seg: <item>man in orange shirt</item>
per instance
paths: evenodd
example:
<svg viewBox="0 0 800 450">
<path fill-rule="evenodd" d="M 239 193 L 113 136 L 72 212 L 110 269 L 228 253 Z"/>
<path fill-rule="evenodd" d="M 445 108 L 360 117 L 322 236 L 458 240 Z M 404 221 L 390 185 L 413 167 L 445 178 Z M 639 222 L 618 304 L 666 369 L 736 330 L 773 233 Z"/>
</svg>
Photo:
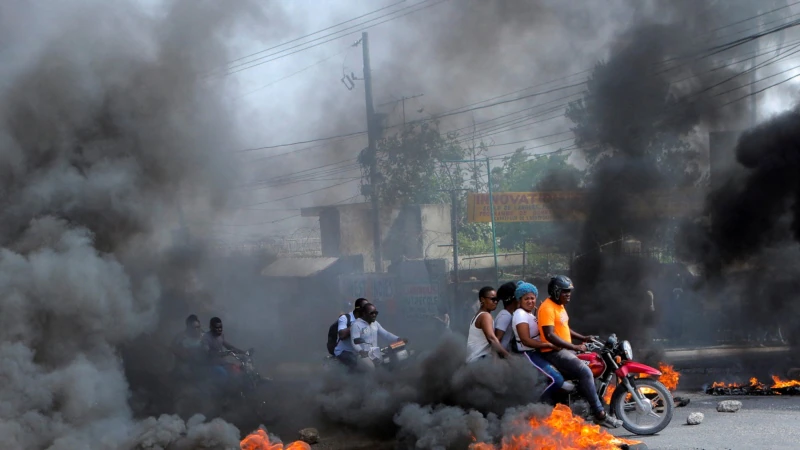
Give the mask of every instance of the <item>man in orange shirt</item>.
<svg viewBox="0 0 800 450">
<path fill-rule="evenodd" d="M 569 318 L 565 306 L 570 302 L 573 285 L 569 278 L 562 275 L 552 277 L 548 285 L 548 297 L 539 308 L 537 317 L 541 341 L 553 344 L 558 350 L 544 349 L 540 350 L 544 359 L 559 370 L 566 379 L 577 379 L 579 392 L 588 401 L 596 423 L 611 428 L 616 428 L 621 425 L 621 421 L 607 415 L 595 389 L 593 374 L 587 365 L 580 360 L 575 353 L 586 351 L 586 347 L 583 343 L 576 345 L 572 343 L 573 339 L 583 342 L 591 341 L 592 336 L 584 336 L 570 329 L 569 324 Z"/>
</svg>

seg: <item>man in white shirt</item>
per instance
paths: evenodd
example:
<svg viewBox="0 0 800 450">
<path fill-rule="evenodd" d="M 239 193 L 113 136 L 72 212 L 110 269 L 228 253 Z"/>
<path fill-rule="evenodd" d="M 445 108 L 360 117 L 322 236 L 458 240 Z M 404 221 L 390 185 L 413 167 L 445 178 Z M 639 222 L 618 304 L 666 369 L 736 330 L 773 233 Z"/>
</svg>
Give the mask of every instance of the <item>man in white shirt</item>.
<svg viewBox="0 0 800 450">
<path fill-rule="evenodd" d="M 514 294 L 517 286 L 515 282 L 509 282 L 502 285 L 497 291 L 497 295 L 498 299 L 503 301 L 504 309 L 499 312 L 495 319 L 495 336 L 499 339 L 501 344 L 506 351 L 511 352 L 514 335 L 512 327 L 512 316 L 517 309 L 519 304 Z"/>
<path fill-rule="evenodd" d="M 393 343 L 399 341 L 408 342 L 385 330 L 377 321 L 378 311 L 374 304 L 368 304 L 362 308 L 362 315 L 351 325 L 350 340 L 352 346 L 361 358 L 367 358 L 373 362 L 380 362 L 381 357 L 378 344 L 380 338 L 388 342 Z"/>
<path fill-rule="evenodd" d="M 343 314 L 339 317 L 337 325 L 338 335 L 339 339 L 334 350 L 334 355 L 337 360 L 349 368 L 355 369 L 358 363 L 358 355 L 351 342 L 351 327 L 357 320 L 361 316 L 361 312 L 365 305 L 369 303 L 367 299 L 360 298 L 355 301 L 353 312 Z"/>
</svg>

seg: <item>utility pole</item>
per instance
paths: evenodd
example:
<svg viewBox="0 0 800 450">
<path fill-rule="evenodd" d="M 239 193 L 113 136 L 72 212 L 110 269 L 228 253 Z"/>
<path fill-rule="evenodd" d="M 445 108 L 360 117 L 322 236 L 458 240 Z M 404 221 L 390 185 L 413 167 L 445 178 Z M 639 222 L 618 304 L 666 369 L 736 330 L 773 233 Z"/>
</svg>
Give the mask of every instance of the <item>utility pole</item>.
<svg viewBox="0 0 800 450">
<path fill-rule="evenodd" d="M 757 122 L 757 95 L 756 91 L 757 75 L 757 56 L 759 48 L 759 41 L 754 39 L 753 43 L 754 55 L 751 60 L 750 85 L 750 108 L 749 126 L 752 128 L 756 126 Z M 759 22 L 759 28 L 757 32 L 758 34 L 760 32 L 762 27 Z"/>
<path fill-rule="evenodd" d="M 494 264 L 494 277 L 495 285 L 499 285 L 499 277 L 497 252 L 496 226 L 492 182 L 491 177 L 490 158 L 486 156 L 485 160 L 486 166 L 488 193 L 488 197 L 490 208 L 490 220 L 491 224 Z M 478 161 L 473 159 L 474 160 L 452 160 L 444 161 L 442 162 L 459 163 L 472 163 L 477 165 Z M 456 250 L 455 246 L 458 242 L 454 242 L 454 250 Z"/>
<path fill-rule="evenodd" d="M 458 264 L 459 251 L 457 234 L 458 230 L 458 202 L 457 191 L 454 189 L 450 191 L 451 201 L 451 231 L 452 239 L 453 261 L 453 299 L 450 310 L 452 311 L 453 307 L 456 303 L 458 298 L 459 274 L 459 262 Z"/>
<path fill-rule="evenodd" d="M 459 250 L 457 234 L 458 232 L 459 208 L 458 201 L 458 192 L 463 191 L 468 191 L 471 189 L 458 189 L 454 188 L 450 189 L 439 190 L 439 192 L 449 192 L 451 201 L 451 239 L 452 243 L 448 245 L 446 244 L 439 245 L 439 247 L 451 247 L 453 252 L 453 276 L 452 280 L 453 288 L 453 295 L 452 300 L 448 305 L 448 309 L 452 315 L 458 300 L 459 286 Z"/>
<path fill-rule="evenodd" d="M 368 32 L 362 32 L 363 68 L 365 87 L 366 115 L 368 135 L 368 153 L 370 156 L 370 178 L 371 198 L 374 244 L 374 251 L 375 271 L 379 273 L 383 271 L 381 244 L 380 217 L 378 196 L 377 175 L 377 158 L 376 141 L 378 137 L 377 125 L 374 110 L 372 94 L 372 82 L 369 52 Z"/>
</svg>

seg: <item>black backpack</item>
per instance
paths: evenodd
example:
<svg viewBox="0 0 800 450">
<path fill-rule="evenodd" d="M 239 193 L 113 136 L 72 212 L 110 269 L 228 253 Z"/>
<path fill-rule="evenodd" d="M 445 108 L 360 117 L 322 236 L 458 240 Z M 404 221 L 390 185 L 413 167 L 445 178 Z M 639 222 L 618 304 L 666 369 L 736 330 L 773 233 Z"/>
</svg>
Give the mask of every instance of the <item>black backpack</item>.
<svg viewBox="0 0 800 450">
<path fill-rule="evenodd" d="M 327 348 L 330 355 L 334 355 L 334 350 L 339 341 L 338 332 L 338 317 L 337 321 L 332 324 L 329 329 L 327 343 Z M 351 319 L 350 314 L 342 314 L 346 317 L 347 323 L 347 328 L 351 327 Z"/>
</svg>

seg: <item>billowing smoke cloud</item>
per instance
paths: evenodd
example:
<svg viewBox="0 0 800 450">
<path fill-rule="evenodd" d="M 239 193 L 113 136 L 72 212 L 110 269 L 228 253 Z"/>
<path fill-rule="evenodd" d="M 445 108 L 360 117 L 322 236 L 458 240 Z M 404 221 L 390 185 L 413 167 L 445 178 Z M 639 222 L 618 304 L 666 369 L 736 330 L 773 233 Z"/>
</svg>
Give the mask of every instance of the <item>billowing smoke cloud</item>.
<svg viewBox="0 0 800 450">
<path fill-rule="evenodd" d="M 732 311 L 731 323 L 740 323 L 751 333 L 761 327 L 773 327 L 781 325 L 789 338 L 796 342 L 800 313 L 791 293 L 796 291 L 798 275 L 797 264 L 800 259 L 800 217 L 797 206 L 800 195 L 795 174 L 800 165 L 800 134 L 796 131 L 800 121 L 800 110 L 795 108 L 745 132 L 740 138 L 735 150 L 736 160 L 741 168 L 708 197 L 706 212 L 710 220 L 685 225 L 680 248 L 685 257 L 701 262 L 708 273 L 709 283 L 706 287 L 709 295 L 725 295 L 719 289 L 731 283 L 736 287 L 734 294 L 727 292 L 726 303 L 730 303 L 738 295 L 742 301 L 742 309 Z"/>
<path fill-rule="evenodd" d="M 459 448 L 473 437 L 479 441 L 490 442 L 502 435 L 499 417 L 504 417 L 507 410 L 523 405 L 536 404 L 529 409 L 541 417 L 549 412 L 549 407 L 536 403 L 545 386 L 545 380 L 524 358 L 494 361 L 482 361 L 465 365 L 465 337 L 458 335 L 447 335 L 432 352 L 421 355 L 409 365 L 397 371 L 378 371 L 372 377 L 340 373 L 337 369 L 325 377 L 316 396 L 316 401 L 323 418 L 378 437 L 395 437 L 410 448 Z"/>
<path fill-rule="evenodd" d="M 201 75 L 228 60 L 221 37 L 259 12 L 248 2 L 227 3 L 175 0 L 148 10 L 128 2 L 73 1 L 42 5 L 14 1 L 0 4 L 0 32 L 7 57 L 0 72 L 0 290 L 0 353 L 3 384 L 0 388 L 0 440 L 3 448 L 50 449 L 127 448 L 164 448 L 173 440 L 179 448 L 229 448 L 238 444 L 238 432 L 232 425 L 195 418 L 186 424 L 172 417 L 136 422 L 128 403 L 128 386 L 118 348 L 158 326 L 161 295 L 184 278 L 165 279 L 159 269 L 169 233 L 176 224 L 176 205 L 181 197 L 194 209 L 211 213 L 225 202 L 235 169 L 221 151 L 238 147 L 221 80 Z"/>
<path fill-rule="evenodd" d="M 737 47 L 722 57 L 699 56 L 707 46 L 732 40 L 712 31 L 722 23 L 727 23 L 741 11 L 716 9 L 702 2 L 677 2 L 653 7 L 658 14 L 647 11 L 618 37 L 607 60 L 600 62 L 591 73 L 586 97 L 568 107 L 567 115 L 573 122 L 577 145 L 581 146 L 589 166 L 588 195 L 584 210 L 586 218 L 578 238 L 580 251 L 572 270 L 578 289 L 571 307 L 576 328 L 597 333 L 617 332 L 628 338 L 647 339 L 662 308 L 652 311 L 648 291 L 655 293 L 657 307 L 667 306 L 673 288 L 683 287 L 674 281 L 680 269 L 655 262 L 656 255 L 625 255 L 625 246 L 633 243 L 643 250 L 668 251 L 678 223 L 667 217 L 649 214 L 640 207 L 654 203 L 650 196 L 660 191 L 692 187 L 701 182 L 700 149 L 689 147 L 695 135 L 720 126 L 738 127 L 747 103 L 721 108 L 727 101 L 748 93 L 737 89 L 750 80 L 738 75 L 742 68 L 724 64 L 746 49 Z M 681 20 L 691 11 L 706 14 L 713 9 L 720 15 L 709 22 Z M 613 319 L 623 315 L 629 319 L 621 323 Z"/>
</svg>

